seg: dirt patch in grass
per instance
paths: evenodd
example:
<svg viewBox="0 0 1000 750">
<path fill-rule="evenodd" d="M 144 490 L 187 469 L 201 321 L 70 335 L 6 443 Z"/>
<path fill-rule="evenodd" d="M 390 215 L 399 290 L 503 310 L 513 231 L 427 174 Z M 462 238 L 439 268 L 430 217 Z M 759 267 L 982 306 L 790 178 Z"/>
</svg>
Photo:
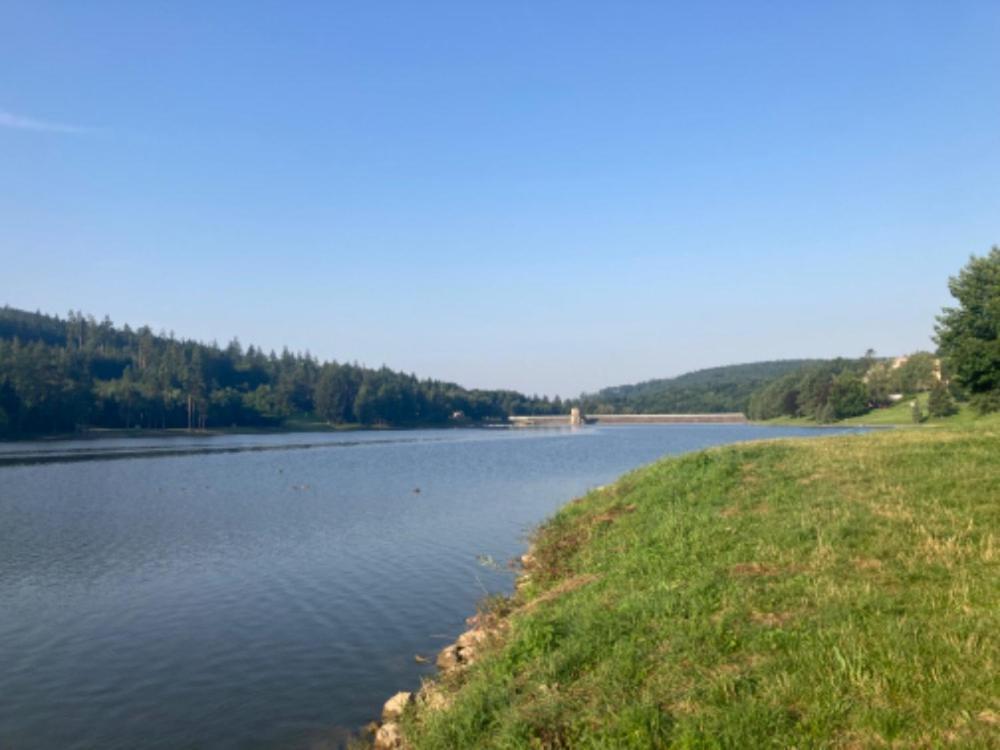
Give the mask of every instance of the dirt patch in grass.
<svg viewBox="0 0 1000 750">
<path fill-rule="evenodd" d="M 565 580 L 556 586 L 538 596 L 520 608 L 519 612 L 524 613 L 531 612 L 541 605 L 554 600 L 566 594 L 599 580 L 600 576 L 592 574 L 585 574 L 572 577 Z"/>
<path fill-rule="evenodd" d="M 563 578 L 574 574 L 572 561 L 575 556 L 593 537 L 622 517 L 635 512 L 638 507 L 635 503 L 611 505 L 598 513 L 581 516 L 557 527 L 543 528 L 536 538 L 536 542 L 533 548 L 531 572 L 533 580 L 542 581 Z"/>
<path fill-rule="evenodd" d="M 782 612 L 763 612 L 753 611 L 750 616 L 750 620 L 754 623 L 768 627 L 780 627 L 793 619 L 794 613 L 786 611 Z"/>
<path fill-rule="evenodd" d="M 637 507 L 634 503 L 623 506 L 616 506 L 602 513 L 596 515 L 592 517 L 591 522 L 595 524 L 611 523 L 623 515 L 629 514 L 635 511 Z"/>
<path fill-rule="evenodd" d="M 697 714 L 702 710 L 701 706 L 692 700 L 688 699 L 683 699 L 665 707 L 668 712 L 672 714 L 689 716 Z"/>
<path fill-rule="evenodd" d="M 865 571 L 871 571 L 880 570 L 882 567 L 882 563 L 880 560 L 872 558 L 854 558 L 852 561 L 854 565 L 858 570 Z"/>
<path fill-rule="evenodd" d="M 988 725 L 1000 727 L 1000 713 L 987 709 L 979 712 L 976 716 L 977 720 Z"/>
<path fill-rule="evenodd" d="M 777 565 L 757 562 L 749 562 L 733 565 L 730 569 L 730 575 L 740 577 L 765 577 L 776 576 L 790 571 L 791 569 Z"/>
<path fill-rule="evenodd" d="M 740 467 L 740 483 L 743 488 L 751 489 L 758 485 L 762 482 L 762 478 L 759 473 L 759 466 L 752 462 L 744 462 Z"/>
<path fill-rule="evenodd" d="M 574 525 L 566 528 L 562 528 L 555 532 L 542 534 L 534 549 L 534 563 L 531 568 L 531 577 L 537 580 L 556 579 L 571 573 L 570 568 L 570 561 L 590 536 L 589 529 L 578 525 Z"/>
<path fill-rule="evenodd" d="M 823 481 L 826 477 L 820 473 L 812 473 L 814 474 L 797 479 L 797 484 L 804 486 L 808 486 L 818 482 Z"/>
</svg>

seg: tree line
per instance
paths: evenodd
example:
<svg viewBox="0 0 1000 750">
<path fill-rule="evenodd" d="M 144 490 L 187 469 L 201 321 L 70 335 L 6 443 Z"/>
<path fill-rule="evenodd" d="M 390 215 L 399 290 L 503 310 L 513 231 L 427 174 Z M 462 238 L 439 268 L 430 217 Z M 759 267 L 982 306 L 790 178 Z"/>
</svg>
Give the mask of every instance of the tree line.
<svg viewBox="0 0 1000 750">
<path fill-rule="evenodd" d="M 634 414 L 651 413 L 688 413 L 745 412 L 751 395 L 762 386 L 788 373 L 823 360 L 792 359 L 787 360 L 766 361 L 701 369 L 671 378 L 655 379 L 634 384 L 609 387 L 592 394 L 583 394 L 580 398 L 580 405 L 585 414 L 618 413 Z"/>
<path fill-rule="evenodd" d="M 172 334 L 155 334 L 147 326 L 135 330 L 73 311 L 65 318 L 6 307 L 0 308 L 0 436 L 11 437 L 72 432 L 87 428 L 205 429 L 223 427 L 279 427 L 293 417 L 343 424 L 400 426 L 437 425 L 501 421 L 510 415 L 561 413 L 565 406 L 557 399 L 530 397 L 514 391 L 466 389 L 456 384 L 389 370 L 335 362 L 321 362 L 311 355 L 268 352 L 233 340 L 226 347 L 175 338 Z"/>
<path fill-rule="evenodd" d="M 945 416 L 955 410 L 954 397 L 964 398 L 966 394 L 940 370 L 941 360 L 930 352 L 916 352 L 899 360 L 877 359 L 870 350 L 862 359 L 839 359 L 807 366 L 786 374 L 755 391 L 749 399 L 747 414 L 751 419 L 764 420 L 780 417 L 804 417 L 820 422 L 831 422 L 864 414 L 874 409 L 887 407 L 896 401 L 925 392 L 934 393 L 935 416 Z"/>
<path fill-rule="evenodd" d="M 578 405 L 587 413 L 626 413 L 743 411 L 752 418 L 803 417 L 827 423 L 890 405 L 895 398 L 928 392 L 928 409 L 934 417 L 955 412 L 957 401 L 967 401 L 980 412 L 1000 411 L 1000 248 L 994 247 L 986 256 L 972 258 L 948 284 L 957 304 L 942 311 L 935 330 L 936 352 L 916 352 L 901 362 L 876 358 L 873 351 L 857 359 L 772 361 L 706 369 L 672 378 L 610 388 L 566 402 L 503 390 L 475 390 L 390 370 L 336 362 L 320 362 L 309 354 L 269 353 L 234 340 L 225 347 L 185 340 L 144 327 L 135 330 L 74 312 L 64 318 L 0 307 L 0 437 L 74 432 L 86 427 L 143 428 L 277 427 L 296 417 L 338 424 L 417 426 L 502 421 L 512 415 L 563 413 Z"/>
<path fill-rule="evenodd" d="M 958 412 L 957 402 L 966 401 L 980 413 L 1000 411 L 1000 248 L 994 247 L 985 256 L 973 256 L 955 277 L 949 278 L 948 287 L 956 306 L 945 308 L 937 318 L 934 337 L 938 347 L 936 352 L 917 352 L 899 360 L 878 360 L 870 350 L 864 358 L 812 364 L 786 374 L 756 390 L 749 399 L 747 413 L 752 419 L 768 419 L 781 416 L 808 417 L 824 423 L 859 415 L 888 406 L 896 399 L 928 393 L 927 408 L 930 416 L 943 417 Z M 925 417 L 918 402 L 913 400 L 913 419 L 919 422 Z"/>
<path fill-rule="evenodd" d="M 980 412 L 1000 411 L 1000 249 L 994 247 L 985 257 L 974 257 L 948 284 L 957 306 L 946 308 L 938 318 L 935 334 L 937 352 L 920 351 L 900 359 L 878 359 L 871 350 L 862 357 L 827 360 L 784 360 L 718 367 L 687 373 L 677 377 L 613 387 L 582 395 L 579 402 L 585 413 L 681 413 L 739 411 L 758 421 L 788 416 L 830 422 L 859 415 L 926 392 L 930 416 L 946 416 L 957 411 L 957 402 L 967 401 Z"/>
</svg>

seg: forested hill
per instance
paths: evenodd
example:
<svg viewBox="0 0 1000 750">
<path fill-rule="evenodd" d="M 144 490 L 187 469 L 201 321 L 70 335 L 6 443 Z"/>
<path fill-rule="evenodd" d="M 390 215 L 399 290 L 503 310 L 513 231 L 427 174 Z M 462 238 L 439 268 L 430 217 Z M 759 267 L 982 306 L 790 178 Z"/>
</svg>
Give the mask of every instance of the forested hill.
<svg viewBox="0 0 1000 750">
<path fill-rule="evenodd" d="M 560 402 L 528 397 L 513 391 L 468 390 L 448 381 L 421 380 L 405 373 L 334 362 L 321 362 L 308 354 L 267 353 L 250 345 L 245 350 L 236 340 L 224 347 L 155 334 L 147 326 L 135 330 L 75 313 L 63 318 L 6 307 L 0 308 L 0 437 L 73 432 L 86 427 L 119 428 L 205 428 L 239 426 L 279 426 L 292 416 L 317 419 L 336 424 L 437 425 L 505 419 L 510 414 L 556 414 L 564 408 Z"/>
<path fill-rule="evenodd" d="M 611 387 L 581 397 L 582 407 L 585 413 L 681 413 L 746 412 L 752 392 L 790 372 L 808 365 L 820 364 L 823 360 L 795 359 L 749 363 L 702 369 L 671 378 L 650 380 L 636 384 Z"/>
</svg>

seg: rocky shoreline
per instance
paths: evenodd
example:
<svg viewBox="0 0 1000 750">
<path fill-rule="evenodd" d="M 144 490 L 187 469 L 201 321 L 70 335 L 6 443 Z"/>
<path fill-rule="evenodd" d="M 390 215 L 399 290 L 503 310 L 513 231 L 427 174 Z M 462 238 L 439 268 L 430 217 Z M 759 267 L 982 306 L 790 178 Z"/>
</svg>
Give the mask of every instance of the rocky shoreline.
<svg viewBox="0 0 1000 750">
<path fill-rule="evenodd" d="M 452 699 L 442 683 L 470 666 L 492 645 L 498 643 L 509 624 L 507 619 L 492 613 L 481 612 L 465 620 L 470 627 L 453 642 L 441 650 L 435 659 L 438 673 L 435 677 L 425 680 L 417 692 L 400 691 L 384 703 L 380 720 L 371 722 L 365 729 L 365 734 L 370 739 L 373 750 L 405 750 L 409 747 L 402 732 L 401 720 L 406 712 L 431 712 L 448 708 Z M 519 589 L 530 579 L 530 569 L 536 559 L 530 550 L 516 560 L 520 570 L 514 588 Z"/>
</svg>

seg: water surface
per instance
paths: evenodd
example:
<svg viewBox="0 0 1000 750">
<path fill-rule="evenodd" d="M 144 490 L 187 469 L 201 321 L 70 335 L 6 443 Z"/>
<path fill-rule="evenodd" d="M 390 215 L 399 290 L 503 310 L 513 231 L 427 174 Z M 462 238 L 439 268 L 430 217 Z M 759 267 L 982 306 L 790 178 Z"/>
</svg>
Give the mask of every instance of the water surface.
<svg viewBox="0 0 1000 750">
<path fill-rule="evenodd" d="M 510 590 L 511 574 L 476 562 L 483 555 L 503 563 L 522 552 L 526 533 L 566 501 L 660 456 L 738 440 L 817 434 L 815 430 L 737 425 L 658 425 L 549 430 L 466 430 L 131 439 L 0 444 L 0 748 L 336 748 L 346 735 L 377 715 L 384 700 L 398 689 L 415 689 L 432 667 L 414 662 L 415 654 L 431 656 L 459 633 L 483 594 Z"/>
</svg>

